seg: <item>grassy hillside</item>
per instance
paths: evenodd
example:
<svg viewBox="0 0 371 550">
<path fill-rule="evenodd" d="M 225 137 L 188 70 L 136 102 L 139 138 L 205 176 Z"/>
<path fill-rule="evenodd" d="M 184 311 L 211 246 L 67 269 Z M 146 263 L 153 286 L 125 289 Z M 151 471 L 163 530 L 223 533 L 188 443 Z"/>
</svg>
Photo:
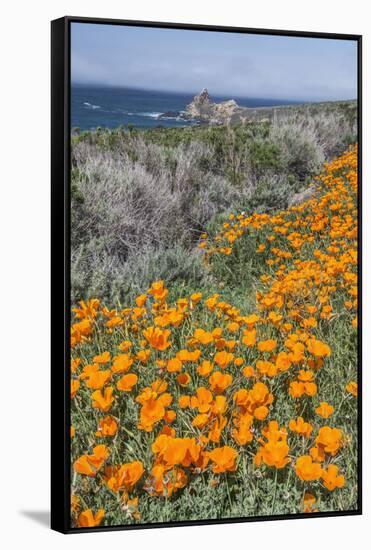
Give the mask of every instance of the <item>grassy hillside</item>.
<svg viewBox="0 0 371 550">
<path fill-rule="evenodd" d="M 112 304 L 125 303 L 147 288 L 152 281 L 164 278 L 175 287 L 212 289 L 213 277 L 205 267 L 197 245 L 203 232 L 211 230 L 231 212 L 269 212 L 273 209 L 286 208 L 295 194 L 306 189 L 323 164 L 342 152 L 356 140 L 356 104 L 350 101 L 285 108 L 281 116 L 271 122 L 259 122 L 229 127 L 190 127 L 179 129 L 158 129 L 141 131 L 133 128 L 111 131 L 75 132 L 72 141 L 72 299 L 99 297 Z"/>
<path fill-rule="evenodd" d="M 293 191 L 307 186 L 311 171 L 316 172 L 327 153 L 312 125 L 287 122 L 287 127 L 194 130 L 210 138 L 208 157 L 220 160 L 219 166 L 204 164 L 206 142 L 200 140 L 168 146 L 153 143 L 155 132 L 138 136 L 114 133 L 115 144 L 111 133 L 85 136 L 74 143 L 74 162 L 85 215 L 85 233 L 74 235 L 82 240 L 99 228 L 106 260 L 122 252 L 121 266 L 132 265 L 125 273 L 128 297 L 120 307 L 106 307 L 113 296 L 82 302 L 73 310 L 71 404 L 72 418 L 72 523 L 79 527 L 186 520 L 355 510 L 357 503 L 357 150 L 355 146 L 323 166 L 320 176 L 312 180 L 315 195 L 297 206 L 285 207 Z M 257 132 L 246 144 L 238 168 L 239 179 L 227 171 L 231 157 L 217 155 L 210 143 L 223 135 L 223 143 L 234 143 L 232 150 L 238 152 L 239 132 Z M 174 257 L 174 281 L 144 283 L 176 249 L 184 256 Z M 154 265 L 135 272 L 135 247 L 139 245 L 144 238 L 146 247 L 158 254 Z M 261 189 L 256 160 L 266 163 L 263 177 L 277 197 L 275 205 Z M 289 139 L 304 154 L 292 165 Z M 206 214 L 202 199 L 205 194 L 218 197 Z M 219 172 L 221 192 L 215 195 L 212 176 Z M 140 286 L 144 291 L 131 300 L 130 292 Z M 115 228 L 104 233 L 108 215 Z M 195 233 L 193 224 L 196 214 L 200 222 Z M 334 147 L 345 147 L 344 139 L 334 143 Z M 94 199 L 86 204 L 89 187 Z M 276 145 L 277 157 L 268 153 Z M 196 242 L 198 252 L 189 253 Z M 209 222 L 209 232 L 201 234 Z M 261 143 L 259 155 L 254 147 Z"/>
</svg>

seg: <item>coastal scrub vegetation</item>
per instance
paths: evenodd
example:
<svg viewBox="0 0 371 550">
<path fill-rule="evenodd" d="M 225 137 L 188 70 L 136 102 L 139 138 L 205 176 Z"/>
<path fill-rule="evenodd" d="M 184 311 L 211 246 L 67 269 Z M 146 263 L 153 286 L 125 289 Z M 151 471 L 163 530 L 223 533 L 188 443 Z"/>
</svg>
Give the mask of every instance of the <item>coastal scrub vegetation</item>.
<svg viewBox="0 0 371 550">
<path fill-rule="evenodd" d="M 352 510 L 357 508 L 357 170 L 356 119 L 350 104 L 337 104 L 327 112 L 319 108 L 310 119 L 299 109 L 280 121 L 254 123 L 239 127 L 98 131 L 75 135 L 72 140 L 72 273 L 71 374 L 71 523 L 77 527 Z"/>
<path fill-rule="evenodd" d="M 74 130 L 72 138 L 71 207 L 71 267 L 72 301 L 95 297 L 114 303 L 125 303 L 147 288 L 153 280 L 163 279 L 181 288 L 212 288 L 214 277 L 206 270 L 197 246 L 201 234 L 220 222 L 227 213 L 237 211 L 261 213 L 286 208 L 308 190 L 313 177 L 320 172 L 322 164 L 340 154 L 357 140 L 357 102 L 334 102 L 286 108 L 277 118 L 235 126 L 201 126 L 139 130 L 133 127 L 85 132 Z"/>
</svg>

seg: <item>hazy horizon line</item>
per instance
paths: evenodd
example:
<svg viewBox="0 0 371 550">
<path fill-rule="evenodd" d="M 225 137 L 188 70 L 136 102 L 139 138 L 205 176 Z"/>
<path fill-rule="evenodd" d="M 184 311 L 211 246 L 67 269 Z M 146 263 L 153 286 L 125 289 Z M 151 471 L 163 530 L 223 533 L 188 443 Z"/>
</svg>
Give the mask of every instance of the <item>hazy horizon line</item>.
<svg viewBox="0 0 371 550">
<path fill-rule="evenodd" d="M 119 84 L 107 84 L 99 82 L 93 82 L 71 81 L 71 86 L 79 86 L 77 87 L 90 86 L 100 88 L 110 88 L 128 90 L 135 90 L 147 92 L 159 92 L 176 95 L 192 95 L 194 96 L 200 94 L 203 89 L 207 89 L 208 92 L 211 98 L 216 97 L 216 98 L 233 97 L 245 99 L 280 100 L 298 102 L 296 103 L 305 102 L 317 103 L 320 102 L 343 101 L 356 101 L 358 97 L 340 98 L 325 98 L 321 99 L 315 98 L 296 98 L 284 96 L 254 95 L 245 95 L 228 93 L 212 93 L 208 87 L 206 86 L 200 90 L 188 91 L 168 90 L 163 88 L 152 88 L 131 86 L 127 86 Z"/>
</svg>

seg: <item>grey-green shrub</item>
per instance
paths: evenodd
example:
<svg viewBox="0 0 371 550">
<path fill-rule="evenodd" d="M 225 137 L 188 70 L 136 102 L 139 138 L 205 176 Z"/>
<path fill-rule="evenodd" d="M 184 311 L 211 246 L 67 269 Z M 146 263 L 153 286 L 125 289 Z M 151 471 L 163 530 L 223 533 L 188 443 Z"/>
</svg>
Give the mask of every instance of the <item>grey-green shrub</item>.
<svg viewBox="0 0 371 550">
<path fill-rule="evenodd" d="M 71 234 L 71 267 L 73 300 L 93 296 L 104 298 L 109 301 L 122 300 L 125 295 L 143 290 L 156 278 L 202 284 L 207 278 L 198 254 L 194 251 L 200 234 L 225 212 L 236 211 L 259 212 L 286 208 L 294 194 L 304 190 L 325 161 L 345 150 L 357 138 L 356 105 L 353 101 L 290 107 L 271 122 L 255 122 L 239 126 L 197 127 L 146 130 L 128 129 L 76 133 L 72 139 L 71 199 L 72 203 Z"/>
</svg>

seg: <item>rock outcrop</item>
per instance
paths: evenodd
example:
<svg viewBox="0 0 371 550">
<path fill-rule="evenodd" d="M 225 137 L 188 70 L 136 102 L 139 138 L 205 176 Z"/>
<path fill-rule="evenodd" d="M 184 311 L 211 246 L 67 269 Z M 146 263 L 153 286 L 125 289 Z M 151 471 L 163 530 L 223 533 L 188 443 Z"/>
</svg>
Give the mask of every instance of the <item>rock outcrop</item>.
<svg viewBox="0 0 371 550">
<path fill-rule="evenodd" d="M 203 89 L 200 94 L 195 96 L 190 104 L 187 105 L 185 115 L 190 118 L 198 118 L 206 115 L 207 117 L 211 112 L 210 108 L 212 104 L 209 94 L 207 89 Z"/>
<path fill-rule="evenodd" d="M 158 116 L 158 119 L 176 118 L 178 120 L 192 121 L 196 124 L 215 125 L 229 124 L 234 125 L 242 124 L 252 122 L 268 122 L 273 120 L 277 121 L 287 116 L 287 111 L 308 108 L 310 104 L 261 107 L 242 107 L 233 99 L 216 103 L 211 100 L 208 90 L 204 88 L 201 93 L 195 96 L 191 102 L 186 107 L 186 111 L 168 111 Z"/>
<path fill-rule="evenodd" d="M 196 95 L 193 99 L 191 103 L 187 105 L 185 112 L 179 116 L 187 120 L 194 120 L 200 123 L 213 125 L 230 124 L 239 124 L 251 121 L 266 121 L 270 120 L 276 115 L 277 111 L 285 110 L 287 107 L 267 107 L 251 108 L 239 106 L 236 101 L 232 99 L 218 103 L 212 102 L 207 89 L 203 89 L 200 94 Z"/>
<path fill-rule="evenodd" d="M 229 122 L 232 116 L 240 109 L 235 100 L 230 100 L 218 103 L 214 103 L 212 102 L 207 89 L 203 89 L 200 94 L 195 96 L 190 104 L 187 105 L 186 110 L 184 114 L 184 118 L 189 119 L 194 119 L 203 122 L 218 124 L 221 124 Z"/>
</svg>

